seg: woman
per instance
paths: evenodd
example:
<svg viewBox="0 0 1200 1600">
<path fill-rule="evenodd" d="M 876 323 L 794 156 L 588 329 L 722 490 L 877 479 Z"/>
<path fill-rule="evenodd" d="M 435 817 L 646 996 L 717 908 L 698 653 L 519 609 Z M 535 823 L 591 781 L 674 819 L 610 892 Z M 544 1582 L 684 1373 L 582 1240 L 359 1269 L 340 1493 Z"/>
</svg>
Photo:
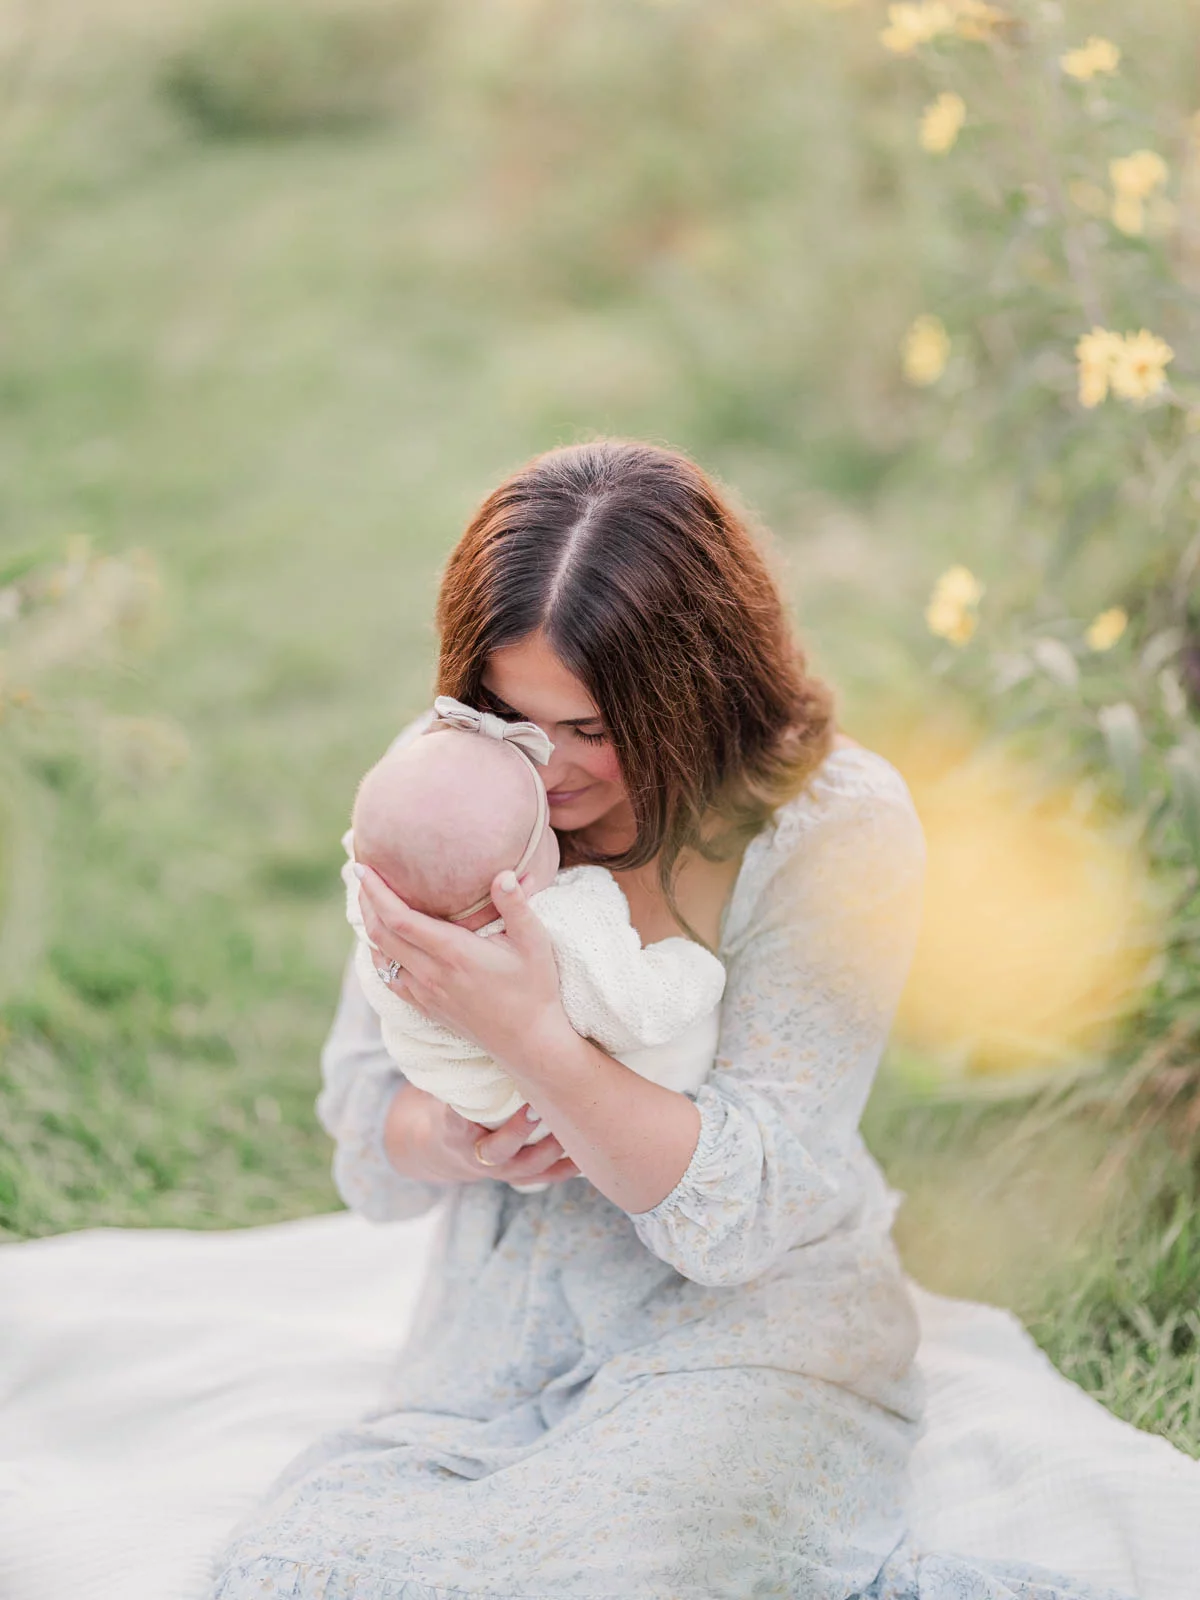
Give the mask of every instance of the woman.
<svg viewBox="0 0 1200 1600">
<path fill-rule="evenodd" d="M 912 1367 L 916 1326 L 889 1233 L 895 1202 L 856 1131 L 914 945 L 923 857 L 920 829 L 903 781 L 882 759 L 834 735 L 828 692 L 807 674 L 777 590 L 744 523 L 694 463 L 662 449 L 613 441 L 550 452 L 516 474 L 485 501 L 450 559 L 439 600 L 439 691 L 543 727 L 556 746 L 544 778 L 566 862 L 601 861 L 617 875 L 644 943 L 685 932 L 717 949 L 728 971 L 715 1073 L 693 1098 L 643 1079 L 573 1032 L 559 1002 L 553 954 L 512 873 L 492 891 L 508 934 L 488 941 L 411 911 L 369 870 L 360 897 L 380 963 L 398 962 L 397 991 L 499 1059 L 554 1133 L 525 1149 L 525 1112 L 490 1134 L 404 1082 L 380 1048 L 377 1021 L 349 977 L 323 1059 L 322 1117 L 337 1139 L 335 1174 L 346 1203 L 375 1219 L 412 1217 L 444 1201 L 443 1250 L 386 1410 L 306 1452 L 237 1535 L 215 1594 L 400 1600 L 780 1596 L 835 1600 L 860 1595 L 966 1600 L 1067 1592 L 946 1558 L 915 1559 L 904 1544 L 903 1482 L 920 1408 Z M 536 1178 L 550 1186 L 533 1196 L 510 1187 Z"/>
</svg>

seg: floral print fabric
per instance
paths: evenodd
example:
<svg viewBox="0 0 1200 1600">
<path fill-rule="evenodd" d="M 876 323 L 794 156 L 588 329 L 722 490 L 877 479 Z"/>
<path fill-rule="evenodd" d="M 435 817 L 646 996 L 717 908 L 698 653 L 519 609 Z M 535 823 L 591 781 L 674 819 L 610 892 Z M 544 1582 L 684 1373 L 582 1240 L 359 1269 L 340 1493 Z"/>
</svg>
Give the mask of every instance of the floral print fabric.
<svg viewBox="0 0 1200 1600">
<path fill-rule="evenodd" d="M 713 1600 L 749 1596 L 836 1600 L 1061 1600 L 1086 1593 L 1057 1580 L 911 1551 L 904 1538 L 904 1478 L 921 1406 L 912 1366 L 917 1328 L 889 1233 L 895 1202 L 857 1131 L 916 937 L 923 856 L 920 828 L 902 780 L 882 759 L 854 746 L 831 753 L 810 784 L 748 847 L 724 920 L 719 953 L 728 973 L 716 1067 L 695 1098 L 703 1119 L 697 1149 L 674 1190 L 649 1212 L 628 1216 L 581 1178 L 529 1195 L 497 1183 L 442 1187 L 401 1179 L 382 1153 L 382 1119 L 400 1077 L 382 1049 L 375 1017 L 349 980 L 323 1057 L 325 1117 L 339 1130 L 334 1174 L 347 1204 L 380 1221 L 443 1206 L 439 1258 L 385 1405 L 358 1425 L 318 1441 L 290 1467 L 232 1538 L 213 1600 Z"/>
</svg>

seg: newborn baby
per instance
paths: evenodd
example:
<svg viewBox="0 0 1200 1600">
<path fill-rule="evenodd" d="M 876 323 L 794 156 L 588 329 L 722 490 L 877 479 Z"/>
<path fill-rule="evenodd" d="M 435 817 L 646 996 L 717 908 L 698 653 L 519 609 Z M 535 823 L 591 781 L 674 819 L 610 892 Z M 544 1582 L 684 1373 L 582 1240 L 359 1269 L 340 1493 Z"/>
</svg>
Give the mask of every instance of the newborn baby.
<svg viewBox="0 0 1200 1600">
<path fill-rule="evenodd" d="M 419 912 L 453 921 L 485 938 L 504 931 L 488 892 L 497 873 L 512 868 L 553 944 L 565 1012 L 576 1029 L 645 1077 L 682 1092 L 698 1089 L 712 1066 L 725 973 L 721 962 L 703 946 L 679 936 L 643 947 L 631 924 L 626 898 L 608 870 L 592 865 L 559 871 L 559 850 L 537 764 L 545 765 L 553 747 L 541 730 L 531 723 L 509 723 L 441 696 L 423 734 L 391 749 L 360 783 L 344 845 L 348 919 L 358 934 L 354 962 L 364 993 L 379 1017 L 384 1046 L 408 1081 L 442 1099 L 468 1120 L 497 1127 L 526 1102 L 510 1077 L 473 1043 L 427 1018 L 391 990 L 365 934 L 352 866 L 356 860 L 371 866 L 400 897 Z M 530 1133 L 531 1143 L 552 1131 L 543 1123 Z M 528 1193 L 546 1184 L 520 1186 Z"/>
</svg>

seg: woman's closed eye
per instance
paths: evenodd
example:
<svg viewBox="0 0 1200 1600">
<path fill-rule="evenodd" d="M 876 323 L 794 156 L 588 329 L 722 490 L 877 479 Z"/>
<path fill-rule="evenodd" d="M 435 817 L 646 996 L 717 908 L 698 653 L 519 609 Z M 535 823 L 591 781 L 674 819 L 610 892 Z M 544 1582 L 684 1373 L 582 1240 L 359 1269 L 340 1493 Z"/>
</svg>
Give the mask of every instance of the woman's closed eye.
<svg viewBox="0 0 1200 1600">
<path fill-rule="evenodd" d="M 479 703 L 478 709 L 498 716 L 507 721 L 515 721 L 526 720 L 521 713 L 509 705 L 485 687 L 481 687 L 477 695 Z M 608 741 L 608 735 L 599 724 L 595 724 L 595 731 L 587 730 L 570 722 L 562 725 L 583 742 L 590 745 L 599 745 Z"/>
<path fill-rule="evenodd" d="M 481 689 L 476 696 L 478 702 L 477 709 L 483 712 L 498 716 L 507 721 L 517 721 L 524 720 L 518 712 L 485 689 Z"/>
</svg>

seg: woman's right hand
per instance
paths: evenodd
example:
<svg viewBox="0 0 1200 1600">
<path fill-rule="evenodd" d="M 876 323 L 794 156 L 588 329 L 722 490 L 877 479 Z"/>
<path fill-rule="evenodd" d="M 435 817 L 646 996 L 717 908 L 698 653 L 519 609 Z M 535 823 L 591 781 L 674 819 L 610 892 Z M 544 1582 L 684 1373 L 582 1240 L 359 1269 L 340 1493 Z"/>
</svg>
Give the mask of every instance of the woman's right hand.
<svg viewBox="0 0 1200 1600">
<path fill-rule="evenodd" d="M 523 1107 L 497 1129 L 488 1129 L 463 1117 L 439 1099 L 407 1083 L 400 1087 L 389 1105 L 383 1142 L 390 1163 L 401 1176 L 440 1183 L 469 1183 L 487 1179 L 515 1184 L 556 1183 L 578 1175 L 578 1169 L 552 1134 L 529 1146 L 525 1142 L 533 1128 Z M 476 1142 L 481 1140 L 480 1153 L 487 1157 L 486 1164 L 477 1159 Z"/>
</svg>

